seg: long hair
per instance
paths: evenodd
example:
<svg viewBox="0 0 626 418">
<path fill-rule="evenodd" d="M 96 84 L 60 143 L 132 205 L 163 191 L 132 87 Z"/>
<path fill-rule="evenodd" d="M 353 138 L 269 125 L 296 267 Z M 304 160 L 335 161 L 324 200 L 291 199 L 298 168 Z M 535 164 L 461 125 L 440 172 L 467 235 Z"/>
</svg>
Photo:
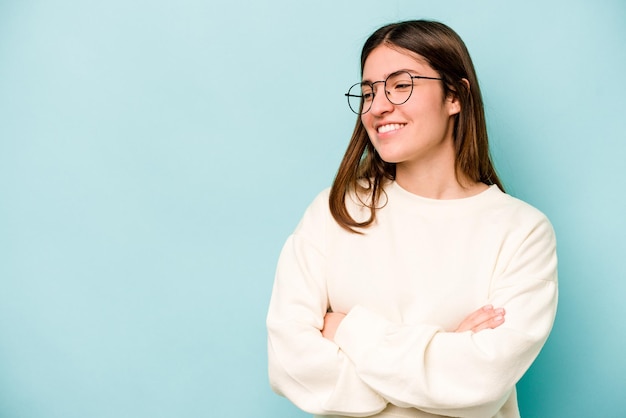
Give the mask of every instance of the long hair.
<svg viewBox="0 0 626 418">
<path fill-rule="evenodd" d="M 496 173 L 490 156 L 483 102 L 474 67 L 466 46 L 457 33 L 442 23 L 423 20 L 413 20 L 386 25 L 374 32 L 364 44 L 361 55 L 361 75 L 368 55 L 377 47 L 383 44 L 411 51 L 423 57 L 442 79 L 444 97 L 454 96 L 459 100 L 461 111 L 454 116 L 453 138 L 455 149 L 455 169 L 471 180 L 491 185 L 496 184 L 500 189 L 504 189 Z M 375 151 L 359 115 L 351 138 L 331 188 L 329 201 L 330 211 L 340 226 L 350 231 L 360 233 L 355 228 L 366 228 L 374 222 L 385 182 L 396 178 L 396 164 L 383 161 Z M 364 206 L 369 208 L 369 218 L 359 222 L 351 216 L 346 205 L 346 198 L 353 192 Z"/>
</svg>

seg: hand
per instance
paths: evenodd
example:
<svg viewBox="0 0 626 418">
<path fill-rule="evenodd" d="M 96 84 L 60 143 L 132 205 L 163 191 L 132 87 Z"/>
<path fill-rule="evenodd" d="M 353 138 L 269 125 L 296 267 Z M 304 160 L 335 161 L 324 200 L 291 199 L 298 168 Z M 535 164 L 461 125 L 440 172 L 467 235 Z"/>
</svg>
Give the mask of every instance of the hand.
<svg viewBox="0 0 626 418">
<path fill-rule="evenodd" d="M 334 341 L 334 337 L 337 329 L 339 325 L 346 315 L 341 313 L 333 312 L 327 312 L 324 318 L 324 324 L 323 328 L 321 332 L 323 337 L 331 341 Z"/>
<path fill-rule="evenodd" d="M 504 323 L 505 309 L 501 308 L 494 309 L 492 305 L 486 305 L 466 317 L 457 328 L 454 332 L 462 332 L 470 330 L 473 332 L 478 332 L 487 329 L 492 329 L 496 328 Z"/>
</svg>

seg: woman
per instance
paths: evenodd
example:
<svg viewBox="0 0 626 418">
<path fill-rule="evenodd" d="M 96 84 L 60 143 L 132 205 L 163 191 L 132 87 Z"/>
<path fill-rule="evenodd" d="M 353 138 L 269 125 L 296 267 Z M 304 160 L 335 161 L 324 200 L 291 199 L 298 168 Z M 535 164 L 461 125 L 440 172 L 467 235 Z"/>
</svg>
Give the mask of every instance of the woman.
<svg viewBox="0 0 626 418">
<path fill-rule="evenodd" d="M 409 21 L 384 26 L 371 35 L 364 45 L 361 58 L 362 80 L 346 93 L 351 107 L 360 117 L 331 189 L 321 193 L 310 206 L 281 253 L 267 319 L 269 367 L 272 388 L 304 410 L 317 415 L 395 417 L 519 417 L 515 385 L 535 359 L 548 336 L 554 320 L 557 301 L 556 249 L 553 229 L 544 215 L 529 205 L 505 194 L 490 160 L 483 105 L 473 65 L 464 43 L 452 29 L 438 22 Z"/>
</svg>

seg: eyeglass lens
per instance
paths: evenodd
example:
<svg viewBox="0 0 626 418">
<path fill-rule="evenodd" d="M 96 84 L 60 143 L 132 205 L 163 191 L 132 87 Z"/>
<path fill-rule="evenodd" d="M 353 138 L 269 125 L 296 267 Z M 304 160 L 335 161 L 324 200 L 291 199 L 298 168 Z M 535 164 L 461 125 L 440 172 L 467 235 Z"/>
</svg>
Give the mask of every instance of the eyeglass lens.
<svg viewBox="0 0 626 418">
<path fill-rule="evenodd" d="M 383 84 L 383 89 L 388 100 L 395 105 L 400 105 L 405 103 L 409 99 L 413 89 L 413 80 L 411 76 L 408 72 L 401 71 L 389 75 Z M 354 85 L 349 90 L 347 95 L 350 108 L 354 113 L 363 114 L 370 110 L 374 97 L 377 93 L 375 84 L 379 83 L 362 82 Z"/>
</svg>

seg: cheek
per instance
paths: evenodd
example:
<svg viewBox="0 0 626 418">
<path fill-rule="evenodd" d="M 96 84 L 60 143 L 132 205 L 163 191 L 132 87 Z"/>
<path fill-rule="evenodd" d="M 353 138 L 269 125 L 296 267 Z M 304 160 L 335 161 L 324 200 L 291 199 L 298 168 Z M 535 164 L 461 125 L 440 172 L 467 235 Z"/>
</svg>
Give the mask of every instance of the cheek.
<svg viewBox="0 0 626 418">
<path fill-rule="evenodd" d="M 416 103 L 411 109 L 407 109 L 407 113 L 414 122 L 418 124 L 424 129 L 434 128 L 435 129 L 445 120 L 449 119 L 448 111 L 444 104 L 435 100 L 431 100 L 430 102 L 422 101 L 424 102 Z"/>
<path fill-rule="evenodd" d="M 370 135 L 370 138 L 373 132 L 373 122 L 371 117 L 368 117 L 368 114 L 366 114 L 361 116 L 361 122 L 366 131 L 369 137 Z"/>
</svg>

